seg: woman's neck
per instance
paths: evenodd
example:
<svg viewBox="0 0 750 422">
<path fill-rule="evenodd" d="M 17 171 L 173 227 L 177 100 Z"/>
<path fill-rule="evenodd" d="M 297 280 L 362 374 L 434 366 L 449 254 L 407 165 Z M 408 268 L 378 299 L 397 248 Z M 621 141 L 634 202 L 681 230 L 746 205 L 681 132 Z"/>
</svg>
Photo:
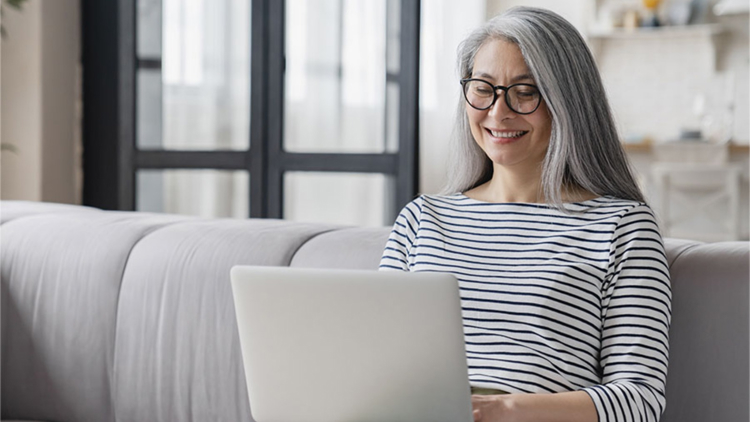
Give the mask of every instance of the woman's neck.
<svg viewBox="0 0 750 422">
<path fill-rule="evenodd" d="M 498 203 L 544 203 L 545 199 L 541 182 L 541 169 L 536 172 L 514 172 L 495 165 L 492 179 L 464 193 L 468 197 L 485 202 Z M 577 186 L 563 186 L 561 192 L 562 202 L 581 202 L 599 197 L 597 195 Z"/>
<path fill-rule="evenodd" d="M 499 166 L 495 166 L 493 173 L 493 177 L 487 182 L 465 193 L 469 197 L 486 202 L 501 203 L 537 203 L 544 202 L 541 185 L 541 170 L 532 172 L 518 172 L 510 171 Z"/>
</svg>

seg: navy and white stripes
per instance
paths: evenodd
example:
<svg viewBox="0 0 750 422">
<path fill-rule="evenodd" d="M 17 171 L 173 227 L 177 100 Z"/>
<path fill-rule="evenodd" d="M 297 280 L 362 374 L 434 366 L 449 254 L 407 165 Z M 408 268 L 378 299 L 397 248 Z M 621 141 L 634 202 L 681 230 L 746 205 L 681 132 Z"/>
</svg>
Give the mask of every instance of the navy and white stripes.
<svg viewBox="0 0 750 422">
<path fill-rule="evenodd" d="M 456 275 L 460 284 L 470 381 L 475 386 L 520 393 L 555 392 L 584 390 L 592 397 L 601 421 L 657 421 L 663 412 L 668 356 L 668 333 L 671 315 L 671 294 L 668 268 L 661 238 L 653 215 L 648 205 L 611 198 L 600 198 L 568 206 L 573 213 L 567 214 L 543 204 L 485 203 L 460 195 L 446 196 L 422 196 L 407 205 L 397 219 L 381 260 L 380 270 L 451 272 Z"/>
</svg>

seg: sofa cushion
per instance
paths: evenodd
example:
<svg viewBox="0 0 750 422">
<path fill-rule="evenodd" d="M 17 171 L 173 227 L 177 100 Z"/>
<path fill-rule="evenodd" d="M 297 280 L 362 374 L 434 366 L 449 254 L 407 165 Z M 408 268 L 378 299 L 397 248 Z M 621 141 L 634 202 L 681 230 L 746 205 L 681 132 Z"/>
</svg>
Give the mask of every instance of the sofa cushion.
<svg viewBox="0 0 750 422">
<path fill-rule="evenodd" d="M 152 231 L 186 218 L 166 215 L 85 211 L 21 216 L 3 224 L 0 230 L 2 250 L 0 280 L 2 303 L 2 417 L 64 421 L 103 422 L 114 420 L 110 389 L 115 338 L 114 327 L 121 278 L 133 246 Z"/>
<path fill-rule="evenodd" d="M 350 227 L 323 233 L 311 239 L 299 248 L 291 262 L 291 266 L 296 267 L 319 268 L 365 269 L 377 270 L 381 256 L 391 229 L 387 227 Z"/>
<path fill-rule="evenodd" d="M 134 248 L 123 278 L 116 330 L 117 339 L 114 366 L 116 421 L 223 421 L 230 422 L 250 420 L 250 414 L 229 276 L 231 266 L 240 264 L 251 265 L 288 266 L 295 251 L 309 239 L 329 229 L 320 225 L 308 225 L 272 220 L 213 220 L 183 223 L 163 229 L 145 238 Z"/>
</svg>

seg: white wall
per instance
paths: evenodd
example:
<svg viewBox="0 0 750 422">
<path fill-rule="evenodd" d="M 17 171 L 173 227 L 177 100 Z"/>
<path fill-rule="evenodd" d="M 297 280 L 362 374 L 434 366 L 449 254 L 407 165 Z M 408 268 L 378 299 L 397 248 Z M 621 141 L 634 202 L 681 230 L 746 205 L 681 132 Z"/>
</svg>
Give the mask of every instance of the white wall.
<svg viewBox="0 0 750 422">
<path fill-rule="evenodd" d="M 0 171 L 2 175 L 0 190 L 0 198 L 8 199 L 41 200 L 41 117 L 41 5 L 39 1 L 31 1 L 24 5 L 24 9 L 21 13 L 4 6 L 3 24 L 7 33 L 6 38 L 2 40 L 2 73 L 0 81 L 0 98 L 2 114 L 1 141 L 14 147 L 16 152 L 3 151 L 0 155 Z"/>
<path fill-rule="evenodd" d="M 455 116 L 456 105 L 461 94 L 456 63 L 456 55 L 458 44 L 474 29 L 485 21 L 485 0 L 465 0 L 458 2 L 450 0 L 422 2 L 422 24 L 420 70 L 420 185 L 419 189 L 421 193 L 438 193 L 446 182 L 448 147 Z"/>
<path fill-rule="evenodd" d="M 487 0 L 487 18 L 490 18 L 512 7 L 519 6 L 539 7 L 551 10 L 559 14 L 574 25 L 578 29 L 583 32 L 587 26 L 589 17 L 593 14 L 592 10 L 593 4 L 592 0 L 567 0 L 563 1 L 557 0 Z"/>
<path fill-rule="evenodd" d="M 79 0 L 60 0 L 50 1 L 28 0 L 20 12 L 4 6 L 3 24 L 8 34 L 2 42 L 2 74 L 0 78 L 1 106 L 0 140 L 15 147 L 15 152 L 3 151 L 0 155 L 0 198 L 7 199 L 77 203 L 81 201 L 80 82 L 80 45 Z"/>
<path fill-rule="evenodd" d="M 714 122 L 732 117 L 733 121 L 725 121 L 734 142 L 747 144 L 750 137 L 748 129 L 748 54 L 747 29 L 742 33 L 727 26 L 722 33 L 712 36 L 707 31 L 677 32 L 657 37 L 617 37 L 600 39 L 595 42 L 599 66 L 622 136 L 626 139 L 650 138 L 658 142 L 677 139 L 682 129 L 703 129 L 707 140 L 723 130 L 702 123 L 693 108 L 699 94 L 704 97 L 705 111 Z M 734 113 L 729 112 L 729 101 L 734 104 Z"/>
</svg>

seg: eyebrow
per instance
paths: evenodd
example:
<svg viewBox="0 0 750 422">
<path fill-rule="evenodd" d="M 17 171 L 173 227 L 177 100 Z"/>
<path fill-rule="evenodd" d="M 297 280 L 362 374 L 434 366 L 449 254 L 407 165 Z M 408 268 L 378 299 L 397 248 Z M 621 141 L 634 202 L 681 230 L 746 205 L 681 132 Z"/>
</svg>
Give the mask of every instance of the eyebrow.
<svg viewBox="0 0 750 422">
<path fill-rule="evenodd" d="M 525 73 L 511 78 L 510 83 L 511 84 L 525 80 L 529 80 L 534 81 L 534 79 L 532 75 L 528 73 Z M 486 78 L 493 79 L 493 76 L 486 73 L 479 73 L 473 76 L 477 77 L 481 77 Z"/>
</svg>

